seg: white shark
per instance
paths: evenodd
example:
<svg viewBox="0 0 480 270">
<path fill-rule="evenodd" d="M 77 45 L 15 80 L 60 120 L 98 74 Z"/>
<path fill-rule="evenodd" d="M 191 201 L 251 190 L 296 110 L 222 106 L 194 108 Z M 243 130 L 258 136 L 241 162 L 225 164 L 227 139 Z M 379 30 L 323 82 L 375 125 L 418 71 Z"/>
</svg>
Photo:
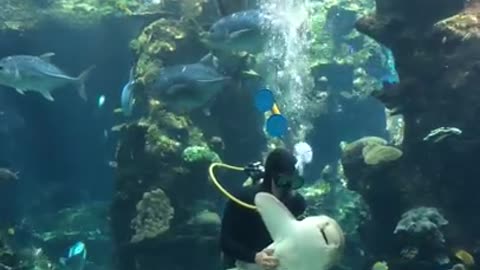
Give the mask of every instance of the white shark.
<svg viewBox="0 0 480 270">
<path fill-rule="evenodd" d="M 260 192 L 255 197 L 255 204 L 274 242 L 265 248 L 274 250 L 273 256 L 278 259 L 279 264 L 276 270 L 326 270 L 333 266 L 340 258 L 342 254 L 345 241 L 343 231 L 335 220 L 327 216 L 322 215 L 307 217 L 299 222 L 284 205 L 274 196 L 268 193 Z M 261 268 L 255 264 L 238 261 L 236 261 L 236 270 L 258 270 Z"/>
</svg>

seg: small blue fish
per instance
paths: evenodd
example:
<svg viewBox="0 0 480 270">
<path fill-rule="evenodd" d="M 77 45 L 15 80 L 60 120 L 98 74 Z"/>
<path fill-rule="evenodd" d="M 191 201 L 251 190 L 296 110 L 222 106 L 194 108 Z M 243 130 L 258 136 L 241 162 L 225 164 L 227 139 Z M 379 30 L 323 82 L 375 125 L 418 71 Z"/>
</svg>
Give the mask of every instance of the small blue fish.
<svg viewBox="0 0 480 270">
<path fill-rule="evenodd" d="M 134 87 L 136 82 L 134 78 L 134 68 L 133 66 L 130 70 L 129 80 L 123 88 L 121 94 L 121 104 L 122 110 L 125 116 L 130 116 L 132 113 L 135 100 L 133 92 Z"/>
<path fill-rule="evenodd" d="M 61 257 L 59 260 L 61 265 L 70 270 L 83 270 L 85 266 L 87 253 L 86 247 L 84 243 L 80 241 L 79 241 L 69 248 L 68 252 L 67 257 Z"/>
</svg>

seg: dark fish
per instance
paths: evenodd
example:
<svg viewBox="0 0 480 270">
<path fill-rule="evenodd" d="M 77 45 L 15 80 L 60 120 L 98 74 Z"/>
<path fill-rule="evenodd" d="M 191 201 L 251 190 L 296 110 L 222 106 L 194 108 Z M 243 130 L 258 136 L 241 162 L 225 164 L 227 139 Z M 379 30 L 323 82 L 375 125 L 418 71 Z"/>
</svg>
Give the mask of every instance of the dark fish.
<svg viewBox="0 0 480 270">
<path fill-rule="evenodd" d="M 192 64 L 170 66 L 162 69 L 159 76 L 154 83 L 151 90 L 151 94 L 166 104 L 167 108 L 176 113 L 187 113 L 199 108 L 203 108 L 207 107 L 230 80 L 230 76 L 225 76 L 219 73 L 214 67 L 209 64 L 213 56 L 208 55 L 199 62 Z"/>
<path fill-rule="evenodd" d="M 266 37 L 262 27 L 265 23 L 265 17 L 260 10 L 252 10 L 237 12 L 222 18 L 213 24 L 208 32 L 204 35 L 203 40 L 210 48 L 222 51 L 258 53 L 262 51 L 266 42 Z"/>
<path fill-rule="evenodd" d="M 67 75 L 60 69 L 51 63 L 50 59 L 55 53 L 47 53 L 40 56 L 22 55 L 18 55 L 10 56 L 0 59 L 0 84 L 15 88 L 17 92 L 23 94 L 27 91 L 32 91 L 37 92 L 50 101 L 55 100 L 50 93 L 56 89 L 71 84 L 76 86 L 79 94 L 85 101 L 87 98 L 84 83 L 89 73 L 93 68 L 93 66 L 85 70 L 77 77 L 71 77 Z"/>
</svg>

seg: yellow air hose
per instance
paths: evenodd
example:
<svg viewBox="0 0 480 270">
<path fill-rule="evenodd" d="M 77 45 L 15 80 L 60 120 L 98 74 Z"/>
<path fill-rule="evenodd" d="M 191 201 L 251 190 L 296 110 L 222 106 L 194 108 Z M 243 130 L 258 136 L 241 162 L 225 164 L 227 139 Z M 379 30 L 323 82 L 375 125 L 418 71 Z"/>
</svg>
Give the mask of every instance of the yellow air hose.
<svg viewBox="0 0 480 270">
<path fill-rule="evenodd" d="M 244 169 L 243 167 L 239 167 L 226 164 L 222 163 L 212 163 L 209 167 L 209 175 L 212 181 L 215 185 L 220 191 L 222 193 L 228 198 L 238 204 L 246 208 L 253 209 L 251 210 L 256 210 L 256 206 L 251 204 L 246 203 L 242 201 L 235 197 L 225 189 L 223 187 L 218 181 L 215 176 L 213 171 L 215 167 L 221 167 L 237 171 L 243 171 Z"/>
</svg>

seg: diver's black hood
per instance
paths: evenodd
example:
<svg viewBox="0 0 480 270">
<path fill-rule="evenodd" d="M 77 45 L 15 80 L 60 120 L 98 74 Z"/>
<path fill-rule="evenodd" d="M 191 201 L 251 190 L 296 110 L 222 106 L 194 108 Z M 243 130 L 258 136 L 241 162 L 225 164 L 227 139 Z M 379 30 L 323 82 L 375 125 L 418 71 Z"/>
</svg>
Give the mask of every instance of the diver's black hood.
<svg viewBox="0 0 480 270">
<path fill-rule="evenodd" d="M 271 181 L 273 177 L 277 174 L 281 173 L 288 174 L 293 174 L 296 170 L 295 165 L 297 161 L 294 155 L 289 151 L 283 148 L 277 148 L 268 154 L 265 164 L 265 175 L 264 180 L 262 183 L 262 190 L 266 190 L 271 191 Z"/>
</svg>

